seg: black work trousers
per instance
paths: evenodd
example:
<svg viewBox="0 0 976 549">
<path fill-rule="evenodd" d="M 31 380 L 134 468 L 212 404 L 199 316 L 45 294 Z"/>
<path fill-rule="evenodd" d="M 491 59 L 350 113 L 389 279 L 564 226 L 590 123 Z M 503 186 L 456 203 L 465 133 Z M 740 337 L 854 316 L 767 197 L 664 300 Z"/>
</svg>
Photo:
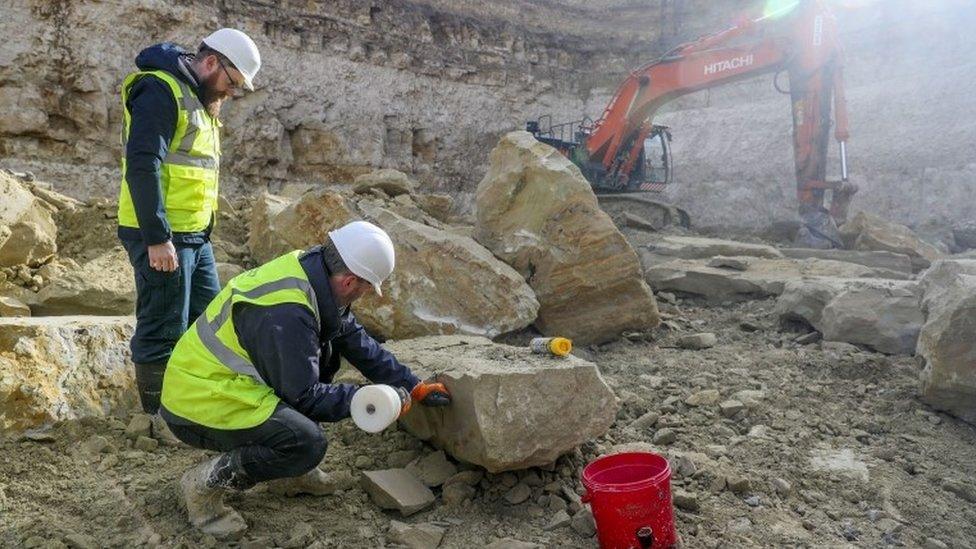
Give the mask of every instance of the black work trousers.
<svg viewBox="0 0 976 549">
<path fill-rule="evenodd" d="M 279 403 L 273 414 L 264 423 L 252 428 L 236 430 L 222 430 L 191 423 L 187 424 L 169 423 L 169 427 L 176 437 L 187 444 L 198 448 L 229 453 L 233 464 L 242 468 L 244 474 L 253 482 L 258 482 L 281 478 L 300 476 L 316 467 L 323 460 L 327 447 L 327 442 L 319 424 L 284 403 Z"/>
</svg>

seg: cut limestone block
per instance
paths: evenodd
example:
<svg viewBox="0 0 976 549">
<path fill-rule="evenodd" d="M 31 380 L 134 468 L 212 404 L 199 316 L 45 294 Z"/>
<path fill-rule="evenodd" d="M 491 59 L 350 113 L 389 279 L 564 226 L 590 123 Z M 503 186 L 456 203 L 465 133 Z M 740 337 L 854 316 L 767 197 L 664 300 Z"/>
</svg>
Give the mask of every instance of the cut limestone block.
<svg viewBox="0 0 976 549">
<path fill-rule="evenodd" d="M 418 479 L 405 469 L 388 469 L 375 471 L 363 471 L 362 476 L 362 487 L 369 495 L 375 504 L 384 509 L 398 510 L 405 517 L 416 513 L 433 504 L 435 500 L 434 494 Z"/>
<path fill-rule="evenodd" d="M 616 399 L 594 364 L 575 357 L 559 358 L 532 354 L 529 349 L 493 343 L 485 338 L 466 336 L 440 336 L 393 342 L 387 348 L 422 376 L 433 374 L 451 391 L 454 400 L 449 407 L 435 408 L 414 405 L 402 421 L 408 431 L 440 448 L 460 460 L 479 465 L 492 472 L 506 471 L 550 464 L 579 445 L 604 434 L 616 418 Z"/>
<path fill-rule="evenodd" d="M 626 331 L 646 331 L 658 325 L 660 320 L 653 295 L 641 275 L 641 267 L 635 252 L 608 215 L 601 210 L 590 185 L 576 166 L 555 149 L 535 139 L 530 133 L 518 131 L 505 135 L 490 154 L 488 171 L 476 191 L 476 240 L 518 271 L 534 290 L 540 305 L 536 325 L 543 334 L 568 337 L 582 344 L 609 341 Z"/>
<path fill-rule="evenodd" d="M 137 402 L 128 343 L 134 327 L 134 319 L 130 317 L 65 316 L 61 317 L 0 318 L 0 432 L 15 432 L 42 426 L 56 421 L 91 416 L 103 416 L 133 407 Z"/>
</svg>

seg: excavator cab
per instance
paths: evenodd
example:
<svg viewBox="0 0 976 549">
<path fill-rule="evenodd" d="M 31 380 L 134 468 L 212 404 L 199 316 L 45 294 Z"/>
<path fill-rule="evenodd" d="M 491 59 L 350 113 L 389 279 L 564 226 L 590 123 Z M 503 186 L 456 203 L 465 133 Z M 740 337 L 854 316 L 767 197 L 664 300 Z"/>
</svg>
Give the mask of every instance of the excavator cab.
<svg viewBox="0 0 976 549">
<path fill-rule="evenodd" d="M 636 174 L 635 181 L 632 181 L 627 190 L 634 191 L 660 191 L 673 182 L 673 173 L 670 143 L 672 138 L 668 127 L 655 125 L 652 131 L 644 140 L 639 167 Z"/>
</svg>

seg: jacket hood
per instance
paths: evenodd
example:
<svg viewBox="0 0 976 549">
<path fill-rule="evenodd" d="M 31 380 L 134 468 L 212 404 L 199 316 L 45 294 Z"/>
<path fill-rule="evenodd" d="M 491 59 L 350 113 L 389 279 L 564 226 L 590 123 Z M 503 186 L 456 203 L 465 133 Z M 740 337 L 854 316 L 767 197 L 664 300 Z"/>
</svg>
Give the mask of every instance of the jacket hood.
<svg viewBox="0 0 976 549">
<path fill-rule="evenodd" d="M 200 87 L 195 76 L 188 65 L 193 56 L 178 45 L 167 42 L 145 48 L 136 56 L 135 63 L 140 70 L 163 70 L 181 79 L 194 88 Z"/>
</svg>

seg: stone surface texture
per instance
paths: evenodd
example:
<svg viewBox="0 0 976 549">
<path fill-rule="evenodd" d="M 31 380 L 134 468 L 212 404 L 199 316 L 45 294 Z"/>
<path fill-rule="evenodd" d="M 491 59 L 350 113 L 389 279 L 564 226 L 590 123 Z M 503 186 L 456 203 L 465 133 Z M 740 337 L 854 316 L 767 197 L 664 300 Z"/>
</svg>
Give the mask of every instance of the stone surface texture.
<svg viewBox="0 0 976 549">
<path fill-rule="evenodd" d="M 68 315 L 81 314 L 104 315 L 125 315 L 134 314 L 136 298 L 135 282 L 133 276 L 132 268 L 124 248 L 116 247 L 89 261 L 80 266 L 68 269 L 61 273 L 37 293 L 30 305 L 35 315 Z"/>
<path fill-rule="evenodd" d="M 388 470 L 366 471 L 362 472 L 361 483 L 363 488 L 375 504 L 384 509 L 398 510 L 402 516 L 409 516 L 418 512 L 433 504 L 435 500 L 433 493 L 413 475 L 404 469 L 386 469 Z"/>
<path fill-rule="evenodd" d="M 14 432 L 40 427 L 55 421 L 92 416 L 104 416 L 114 412 L 127 409 L 136 404 L 137 398 L 133 379 L 134 371 L 129 358 L 128 343 L 135 323 L 131 317 L 66 316 L 62 317 L 0 319 L 0 432 Z"/>
<path fill-rule="evenodd" d="M 452 406 L 443 408 L 414 407 L 400 422 L 414 435 L 435 445 L 459 460 L 479 465 L 491 472 L 507 471 L 549 464 L 582 443 L 604 434 L 616 417 L 617 405 L 613 394 L 593 364 L 572 356 L 563 359 L 534 355 L 527 349 L 491 343 L 488 339 L 466 336 L 443 336 L 393 342 L 387 346 L 396 356 L 422 375 L 435 374 L 454 396 Z"/>
<path fill-rule="evenodd" d="M 927 403 L 937 409 L 946 411 L 972 424 L 976 424 L 976 329 L 976 260 L 961 261 L 943 260 L 934 263 L 923 275 L 920 280 L 923 288 L 922 308 L 925 314 L 925 323 L 918 338 L 917 355 L 924 365 L 921 375 L 920 396 Z"/>
<path fill-rule="evenodd" d="M 52 215 L 55 210 L 33 194 L 28 186 L 17 178 L 0 169 L 0 248 L 0 268 L 24 264 L 37 264 L 52 256 L 57 250 L 57 229 Z"/>
<path fill-rule="evenodd" d="M 498 259 L 471 238 L 406 218 L 395 212 L 389 201 L 377 198 L 357 199 L 329 191 L 318 191 L 305 194 L 293 202 L 264 195 L 253 209 L 252 229 L 249 244 L 256 259 L 263 262 L 290 250 L 307 248 L 325 242 L 329 231 L 355 219 L 365 219 L 383 228 L 393 240 L 396 252 L 396 268 L 384 284 L 384 296 L 366 295 L 353 306 L 357 317 L 370 332 L 382 338 L 407 338 L 427 335 L 465 333 L 492 337 L 528 326 L 535 318 L 539 306 L 531 289 L 516 271 Z"/>
<path fill-rule="evenodd" d="M 941 258 L 946 255 L 934 246 L 922 240 L 906 226 L 886 220 L 876 215 L 860 211 L 847 222 L 838 228 L 846 246 L 855 250 L 878 251 L 885 251 L 907 255 L 912 259 L 915 270 L 927 267 L 931 261 Z"/>
<path fill-rule="evenodd" d="M 504 136 L 491 152 L 488 172 L 479 184 L 476 196 L 476 239 L 524 276 L 539 299 L 540 307 L 536 327 L 546 335 L 568 337 L 580 343 L 597 343 L 613 339 L 625 331 L 651 329 L 660 322 L 657 306 L 652 293 L 642 279 L 640 265 L 634 251 L 609 217 L 600 208 L 589 184 L 575 165 L 553 148 L 536 140 L 528 132 L 513 132 Z"/>
<path fill-rule="evenodd" d="M 919 304 L 920 290 L 917 282 L 876 279 L 849 279 L 817 277 L 789 281 L 778 299 L 775 311 L 783 321 L 802 321 L 822 333 L 825 340 L 864 345 L 872 349 L 889 354 L 913 354 L 923 319 Z"/>
</svg>

